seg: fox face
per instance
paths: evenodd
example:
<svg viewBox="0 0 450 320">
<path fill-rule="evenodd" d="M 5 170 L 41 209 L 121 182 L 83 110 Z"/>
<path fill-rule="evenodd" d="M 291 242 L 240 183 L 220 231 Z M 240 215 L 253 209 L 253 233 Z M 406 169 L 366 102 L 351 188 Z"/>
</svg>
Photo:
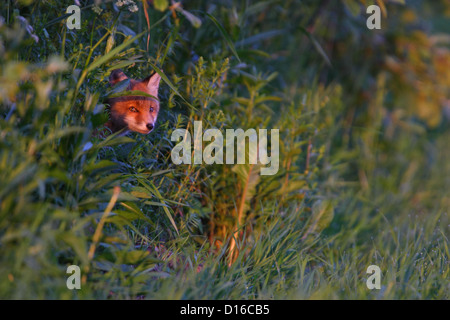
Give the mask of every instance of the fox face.
<svg viewBox="0 0 450 320">
<path fill-rule="evenodd" d="M 114 98 L 110 98 L 107 102 L 110 106 L 110 119 L 106 125 L 113 133 L 123 129 L 145 134 L 150 133 L 155 126 L 160 106 L 158 100 L 149 97 L 141 96 L 133 96 L 132 95 Z M 130 79 L 129 86 L 125 89 L 128 91 L 141 91 L 158 98 L 158 90 L 161 77 L 157 72 L 151 76 L 141 80 Z M 121 81 L 129 78 L 120 70 L 114 70 L 109 77 L 109 82 L 112 86 Z"/>
</svg>

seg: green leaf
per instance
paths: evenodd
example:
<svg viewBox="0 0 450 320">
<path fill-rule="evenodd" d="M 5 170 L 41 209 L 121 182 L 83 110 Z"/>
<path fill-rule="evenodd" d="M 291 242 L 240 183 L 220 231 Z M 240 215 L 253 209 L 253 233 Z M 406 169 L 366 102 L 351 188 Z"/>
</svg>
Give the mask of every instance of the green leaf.
<svg viewBox="0 0 450 320">
<path fill-rule="evenodd" d="M 191 13 L 185 10 L 180 7 L 178 7 L 177 10 L 178 11 L 182 13 L 186 18 L 195 28 L 199 28 L 202 24 L 202 21 L 197 17 Z"/>
<path fill-rule="evenodd" d="M 108 38 L 104 54 L 108 54 L 111 50 L 113 46 L 115 43 L 115 28 L 113 28 L 113 30 Z"/>
<path fill-rule="evenodd" d="M 134 42 L 138 39 L 145 33 L 148 31 L 144 31 L 134 37 L 127 40 L 120 45 L 116 47 L 110 51 L 106 54 L 102 56 L 89 65 L 85 72 L 87 73 L 99 67 L 110 60 L 111 59 L 117 54 L 123 50 Z"/>
<path fill-rule="evenodd" d="M 148 218 L 141 212 L 137 213 L 135 211 L 115 210 L 115 213 L 118 215 L 115 217 L 119 217 L 127 221 L 127 222 L 131 222 L 137 220 L 142 220 L 147 222 L 153 225 L 152 221 Z"/>
<path fill-rule="evenodd" d="M 228 34 L 221 24 L 218 22 L 216 18 L 208 13 L 204 13 L 216 26 L 224 38 L 228 45 L 230 49 L 239 62 L 241 62 L 241 61 L 238 54 L 236 50 L 233 42 Z"/>
<path fill-rule="evenodd" d="M 89 261 L 87 254 L 87 250 L 86 243 L 85 239 L 82 238 L 74 235 L 72 232 L 65 232 L 59 235 L 58 234 L 58 239 L 62 240 L 74 250 L 77 256 L 81 261 L 83 264 L 87 265 Z"/>
<path fill-rule="evenodd" d="M 277 36 L 284 35 L 286 34 L 286 30 L 271 30 L 269 31 L 263 32 L 249 37 L 240 41 L 236 43 L 236 46 L 240 47 L 241 46 L 246 46 L 254 44 L 271 38 Z"/>
<path fill-rule="evenodd" d="M 305 28 L 301 27 L 299 27 L 302 32 L 308 37 L 313 44 L 317 51 L 323 58 L 327 64 L 327 66 L 328 64 L 331 68 L 332 66 L 331 62 L 326 53 L 323 49 L 319 42 L 313 37 L 311 33 L 306 30 Z"/>
<path fill-rule="evenodd" d="M 86 173 L 90 173 L 94 171 L 99 172 L 99 171 L 110 170 L 113 168 L 118 166 L 119 165 L 115 162 L 107 160 L 101 160 L 101 161 L 87 165 L 88 166 L 85 166 L 84 170 Z"/>
<path fill-rule="evenodd" d="M 150 62 L 148 62 L 153 69 L 160 75 L 163 80 L 175 93 L 177 95 L 190 107 L 194 110 L 198 110 L 193 106 L 180 94 L 176 88 L 163 72 L 163 71 L 154 64 Z"/>
<path fill-rule="evenodd" d="M 112 98 L 116 98 L 126 96 L 140 96 L 149 97 L 158 101 L 160 100 L 156 97 L 145 92 L 137 90 L 129 90 L 131 91 L 126 91 L 114 93 L 106 97 L 109 99 Z"/>
<path fill-rule="evenodd" d="M 265 101 L 275 101 L 279 102 L 283 100 L 281 97 L 273 96 L 262 96 L 255 99 L 255 104 L 261 103 Z"/>
<path fill-rule="evenodd" d="M 82 133 L 88 130 L 84 127 L 78 127 L 72 126 L 74 127 L 68 127 L 61 129 L 55 130 L 49 134 L 48 134 L 46 138 L 37 145 L 37 149 L 38 149 L 44 146 L 49 143 L 53 142 L 54 140 L 59 139 L 65 136 L 73 134 Z"/>
<path fill-rule="evenodd" d="M 166 201 L 162 196 L 158 189 L 149 181 L 142 179 L 138 178 L 138 181 L 148 190 L 152 193 L 160 200 L 163 205 L 162 207 L 169 220 L 176 231 L 179 236 L 179 232 L 175 222 L 168 208 L 165 204 Z"/>
<path fill-rule="evenodd" d="M 330 200 L 318 200 L 313 204 L 312 211 L 311 221 L 309 229 L 307 233 L 313 233 L 311 232 L 319 233 L 321 232 L 330 225 L 334 217 L 334 208 Z"/>
<path fill-rule="evenodd" d="M 116 145 L 129 143 L 133 143 L 136 141 L 135 140 L 129 137 L 123 136 L 119 136 L 120 132 L 120 131 L 110 135 L 104 140 L 100 142 L 91 149 L 99 149 L 105 147 L 110 147 Z"/>
<path fill-rule="evenodd" d="M 246 211 L 249 209 L 251 199 L 256 195 L 256 187 L 260 181 L 260 165 L 238 164 L 232 167 L 232 172 L 236 173 L 241 183 L 242 189 L 246 191 L 242 193 L 243 199 L 240 200 L 244 202 L 243 210 Z"/>
<path fill-rule="evenodd" d="M 355 0 L 344 0 L 344 4 L 349 11 L 353 16 L 357 16 L 360 14 L 361 10 L 361 6 L 359 2 Z"/>
<path fill-rule="evenodd" d="M 149 251 L 138 250 L 134 250 L 132 251 L 121 251 L 117 252 L 117 254 L 121 262 L 125 264 L 137 264 L 143 260 L 149 255 Z"/>
<path fill-rule="evenodd" d="M 166 10 L 167 9 L 169 5 L 169 1 L 167 0 L 154 0 L 153 3 L 155 9 L 162 12 Z"/>
<path fill-rule="evenodd" d="M 136 59 L 141 56 L 137 56 L 133 58 L 135 59 L 130 59 L 121 61 L 116 64 L 113 64 L 115 65 L 108 69 L 107 68 L 106 74 L 107 74 L 116 69 L 123 69 L 129 66 L 130 65 L 138 63 L 145 62 L 145 60 L 140 59 Z M 124 81 L 126 81 L 125 79 Z"/>
</svg>

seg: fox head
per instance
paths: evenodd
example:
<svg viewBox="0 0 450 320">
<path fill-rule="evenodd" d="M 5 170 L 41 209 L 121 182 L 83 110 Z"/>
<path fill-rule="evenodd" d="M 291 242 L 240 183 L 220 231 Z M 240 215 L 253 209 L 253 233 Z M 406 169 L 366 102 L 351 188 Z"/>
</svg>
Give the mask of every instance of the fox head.
<svg viewBox="0 0 450 320">
<path fill-rule="evenodd" d="M 142 96 L 133 96 L 132 95 L 107 99 L 110 107 L 110 120 L 106 125 L 110 128 L 112 132 L 116 132 L 122 129 L 129 130 L 143 134 L 147 134 L 151 132 L 155 126 L 159 110 L 159 101 L 150 97 Z M 157 72 L 152 75 L 142 80 L 130 79 L 128 87 L 124 90 L 131 91 L 141 91 L 158 98 L 158 90 L 161 77 Z M 108 79 L 111 86 L 121 81 L 128 79 L 121 69 L 113 71 Z"/>
</svg>

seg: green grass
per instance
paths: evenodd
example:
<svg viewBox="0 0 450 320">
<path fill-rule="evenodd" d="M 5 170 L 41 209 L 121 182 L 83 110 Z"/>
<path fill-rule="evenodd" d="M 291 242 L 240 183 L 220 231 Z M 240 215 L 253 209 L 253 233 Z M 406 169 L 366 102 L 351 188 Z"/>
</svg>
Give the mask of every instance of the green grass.
<svg viewBox="0 0 450 320">
<path fill-rule="evenodd" d="M 431 5 L 417 0 L 413 6 L 388 5 L 389 17 L 379 33 L 367 33 L 362 15 L 353 16 L 345 5 L 328 2 L 324 11 L 320 2 L 280 1 L 209 6 L 205 1 L 193 1 L 174 17 L 168 8 L 149 9 L 148 20 L 140 3 L 138 12 L 116 11 L 110 2 L 102 2 L 100 15 L 88 8 L 83 10 L 82 31 L 69 31 L 57 18 L 72 1 L 31 2 L 23 5 L 8 1 L 0 6 L 0 15 L 6 19 L 0 26 L 0 299 L 449 299 L 450 172 L 449 119 L 440 98 L 448 97 L 450 84 L 442 71 L 450 54 L 446 44 L 428 42 L 434 32 L 449 33 L 448 29 L 418 31 L 422 23 L 434 17 L 448 21 L 444 13 L 445 0 Z M 175 128 L 193 129 L 193 121 L 201 121 L 204 128 L 280 128 L 280 171 L 273 176 L 259 176 L 259 170 L 247 165 L 173 165 L 169 154 L 176 143 L 169 139 Z M 134 79 L 165 70 L 159 98 L 162 107 L 155 130 L 148 136 L 137 134 L 99 138 L 92 133 L 107 120 L 104 101 L 111 92 L 106 80 L 111 70 L 121 67 Z M 70 291 L 66 287 L 68 265 L 80 265 L 83 278 L 81 290 Z M 377 264 L 382 270 L 381 290 L 369 290 L 366 285 L 368 266 Z M 20 23 L 19 15 L 25 17 L 40 40 L 37 44 Z M 416 14 L 418 21 L 403 19 L 409 9 Z M 147 39 L 147 20 L 152 28 Z"/>
</svg>

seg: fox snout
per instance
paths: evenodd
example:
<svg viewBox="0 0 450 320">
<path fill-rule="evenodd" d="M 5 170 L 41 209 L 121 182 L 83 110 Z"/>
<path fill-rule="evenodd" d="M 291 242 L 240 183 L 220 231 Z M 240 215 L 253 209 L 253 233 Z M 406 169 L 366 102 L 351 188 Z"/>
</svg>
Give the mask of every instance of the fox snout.
<svg viewBox="0 0 450 320">
<path fill-rule="evenodd" d="M 156 123 L 158 110 L 159 107 L 155 101 L 140 101 L 136 99 L 131 100 L 126 102 L 124 106 L 114 105 L 114 111 L 111 109 L 112 119 L 124 117 L 125 123 L 129 130 L 145 134 L 150 133 L 154 128 Z M 129 106 L 131 102 L 132 106 Z"/>
<path fill-rule="evenodd" d="M 144 96 L 135 96 L 131 95 L 114 98 L 107 100 L 110 107 L 110 120 L 106 125 L 114 132 L 124 129 L 145 134 L 150 133 L 155 127 L 159 109 L 159 101 L 157 100 L 159 85 L 161 77 L 157 72 L 151 76 L 143 80 L 137 80 L 129 79 L 129 85 L 126 90 L 131 91 L 142 91 L 156 98 Z M 110 76 L 110 84 L 113 85 L 129 78 L 120 70 L 114 70 Z"/>
</svg>

